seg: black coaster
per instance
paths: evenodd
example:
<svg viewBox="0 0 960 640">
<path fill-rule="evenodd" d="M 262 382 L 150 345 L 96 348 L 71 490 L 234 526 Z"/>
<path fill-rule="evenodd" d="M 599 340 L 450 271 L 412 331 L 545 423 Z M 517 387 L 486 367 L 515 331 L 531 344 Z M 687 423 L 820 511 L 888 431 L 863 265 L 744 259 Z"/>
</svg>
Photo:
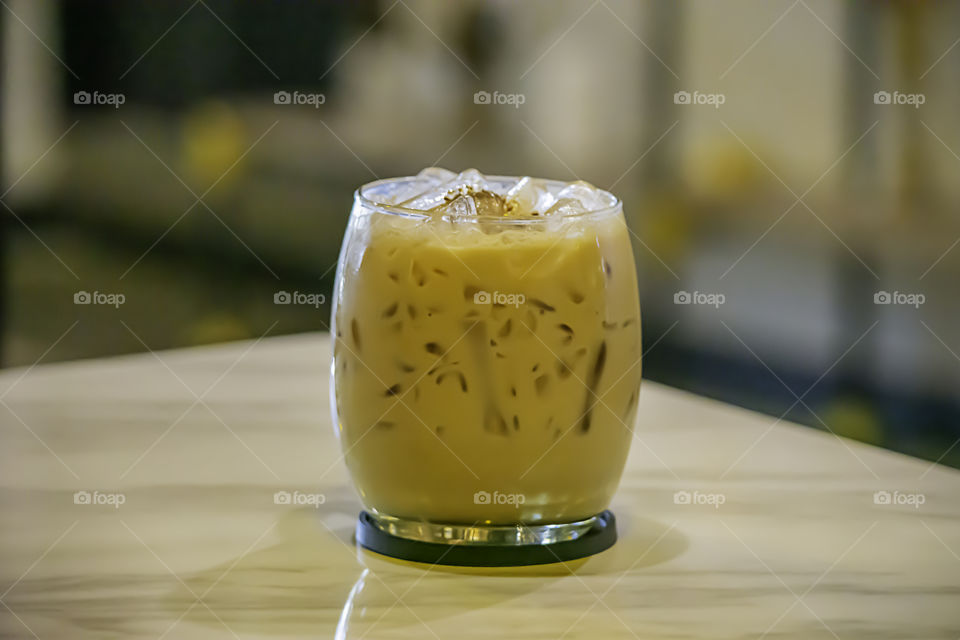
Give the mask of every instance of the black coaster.
<svg viewBox="0 0 960 640">
<path fill-rule="evenodd" d="M 615 516 L 608 509 L 597 516 L 597 520 L 591 529 L 576 540 L 539 545 L 511 545 L 499 546 L 431 543 L 397 537 L 379 529 L 366 511 L 360 513 L 356 529 L 356 540 L 361 546 L 384 555 L 414 562 L 458 566 L 497 567 L 538 565 L 573 560 L 596 554 L 613 546 L 617 539 Z"/>
</svg>

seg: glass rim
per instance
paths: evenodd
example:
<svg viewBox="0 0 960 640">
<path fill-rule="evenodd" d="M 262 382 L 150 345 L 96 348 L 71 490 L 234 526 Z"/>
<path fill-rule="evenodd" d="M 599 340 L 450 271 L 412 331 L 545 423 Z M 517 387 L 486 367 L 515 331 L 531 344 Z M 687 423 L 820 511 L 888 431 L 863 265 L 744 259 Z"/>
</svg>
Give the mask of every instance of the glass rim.
<svg viewBox="0 0 960 640">
<path fill-rule="evenodd" d="M 544 216 L 509 217 L 499 216 L 442 216 L 446 219 L 454 218 L 460 221 L 474 221 L 487 223 L 512 224 L 544 224 L 554 220 L 573 220 L 605 215 L 622 209 L 622 200 L 608 190 L 597 189 L 609 203 L 606 207 L 558 217 Z M 426 211 L 377 202 L 369 198 L 366 193 L 369 189 L 385 185 L 416 180 L 418 176 L 403 176 L 376 180 L 361 185 L 354 193 L 354 200 L 366 208 L 385 214 L 417 219 L 430 219 L 435 217 Z M 497 182 L 518 181 L 521 176 L 486 175 L 487 180 Z M 553 185 L 567 185 L 565 181 L 553 179 L 544 179 L 541 181 Z"/>
</svg>

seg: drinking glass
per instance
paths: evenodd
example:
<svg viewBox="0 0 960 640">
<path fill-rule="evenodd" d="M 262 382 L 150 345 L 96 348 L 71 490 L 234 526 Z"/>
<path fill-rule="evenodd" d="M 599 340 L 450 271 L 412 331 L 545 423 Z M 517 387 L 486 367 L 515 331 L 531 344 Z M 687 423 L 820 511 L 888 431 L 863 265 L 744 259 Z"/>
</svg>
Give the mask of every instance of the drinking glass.
<svg viewBox="0 0 960 640">
<path fill-rule="evenodd" d="M 338 265 L 333 304 L 333 349 L 331 402 L 335 426 L 352 480 L 376 526 L 396 536 L 429 542 L 479 544 L 537 544 L 577 539 L 608 505 L 620 479 L 631 441 L 641 377 L 640 314 L 635 266 L 620 200 L 600 191 L 601 207 L 567 215 L 532 217 L 438 215 L 387 204 L 390 195 L 408 189 L 416 178 L 396 178 L 369 183 L 357 190 Z M 517 182 L 516 177 L 487 177 L 501 193 Z M 546 189 L 558 192 L 566 183 L 545 180 Z"/>
</svg>

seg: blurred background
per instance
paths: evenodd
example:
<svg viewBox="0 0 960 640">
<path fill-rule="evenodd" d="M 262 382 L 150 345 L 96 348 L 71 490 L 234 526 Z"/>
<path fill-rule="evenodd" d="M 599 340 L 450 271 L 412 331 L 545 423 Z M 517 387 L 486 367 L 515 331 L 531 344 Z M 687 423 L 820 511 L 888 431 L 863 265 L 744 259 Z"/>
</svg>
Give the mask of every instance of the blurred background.
<svg viewBox="0 0 960 640">
<path fill-rule="evenodd" d="M 632 230 L 643 305 L 645 377 L 797 422 L 954 466 L 960 459 L 960 4 L 928 1 L 555 1 L 406 0 L 309 2 L 4 0 L 2 86 L 0 363 L 6 367 L 326 329 L 330 308 L 274 303 L 278 291 L 328 294 L 355 187 L 374 178 L 413 174 L 427 166 L 586 180 L 620 195 Z"/>
</svg>

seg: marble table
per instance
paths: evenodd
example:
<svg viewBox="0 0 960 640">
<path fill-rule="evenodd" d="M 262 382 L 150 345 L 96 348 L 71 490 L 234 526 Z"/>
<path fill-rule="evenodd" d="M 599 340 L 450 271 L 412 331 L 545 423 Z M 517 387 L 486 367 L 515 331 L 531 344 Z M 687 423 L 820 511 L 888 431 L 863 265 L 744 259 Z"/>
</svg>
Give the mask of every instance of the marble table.
<svg viewBox="0 0 960 640">
<path fill-rule="evenodd" d="M 506 570 L 430 567 L 396 561 L 356 548 L 351 534 L 360 504 L 349 483 L 327 412 L 328 337 L 316 334 L 10 370 L 0 373 L 0 637 L 5 638 L 551 638 L 960 638 L 960 472 L 649 383 L 643 388 L 635 441 L 614 506 L 622 538 L 611 550 L 578 562 Z M 277 504 L 275 493 L 323 495 L 323 504 Z"/>
</svg>

